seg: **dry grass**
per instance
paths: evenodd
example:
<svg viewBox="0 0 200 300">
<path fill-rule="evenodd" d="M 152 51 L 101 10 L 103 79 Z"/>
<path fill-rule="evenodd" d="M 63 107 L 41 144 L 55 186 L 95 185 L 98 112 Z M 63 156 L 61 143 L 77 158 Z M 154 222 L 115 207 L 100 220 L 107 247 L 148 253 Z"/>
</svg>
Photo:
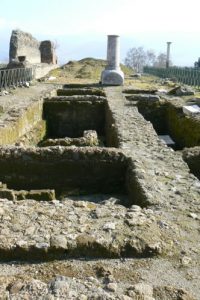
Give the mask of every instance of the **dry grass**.
<svg viewBox="0 0 200 300">
<path fill-rule="evenodd" d="M 84 59 L 77 61 L 70 61 L 66 64 L 59 68 L 52 70 L 49 75 L 52 76 L 57 77 L 55 78 L 57 79 L 52 82 L 61 83 L 97 83 L 100 81 L 101 73 L 105 68 L 106 64 L 106 61 L 101 59 L 88 58 L 84 58 Z M 133 71 L 129 68 L 123 65 L 121 65 L 121 67 L 126 76 L 130 76 L 131 75 Z"/>
</svg>

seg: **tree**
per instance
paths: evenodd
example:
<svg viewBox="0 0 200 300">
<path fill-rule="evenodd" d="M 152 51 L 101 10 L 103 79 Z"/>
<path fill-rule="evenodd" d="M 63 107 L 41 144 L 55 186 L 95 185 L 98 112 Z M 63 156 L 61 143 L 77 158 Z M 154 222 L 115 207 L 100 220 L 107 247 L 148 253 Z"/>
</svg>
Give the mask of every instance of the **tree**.
<svg viewBox="0 0 200 300">
<path fill-rule="evenodd" d="M 127 53 L 125 60 L 125 65 L 134 69 L 138 72 L 142 71 L 142 69 L 145 64 L 147 58 L 145 50 L 144 51 L 143 47 L 140 47 L 136 48 L 131 48 Z"/>
<path fill-rule="evenodd" d="M 125 60 L 125 65 L 134 69 L 138 72 L 141 72 L 144 66 L 152 66 L 161 68 L 166 67 L 166 62 L 167 56 L 165 53 L 161 53 L 157 56 L 156 57 L 155 51 L 151 49 L 149 50 L 144 50 L 144 48 L 142 47 L 135 48 L 137 47 L 133 48 L 131 48 L 127 53 Z M 170 59 L 169 65 L 172 65 L 172 63 Z"/>
<path fill-rule="evenodd" d="M 166 66 L 167 55 L 164 53 L 160 53 L 157 57 L 155 63 L 154 62 L 154 67 L 163 68 L 167 67 Z"/>
<path fill-rule="evenodd" d="M 155 63 L 156 57 L 155 53 L 153 50 L 149 50 L 145 51 L 143 47 L 137 47 L 139 48 L 133 47 L 135 48 L 131 48 L 127 53 L 125 60 L 125 65 L 134 69 L 138 72 L 141 72 L 144 66 L 147 65 L 151 66 L 152 65 Z"/>
<path fill-rule="evenodd" d="M 147 66 L 153 66 L 156 60 L 156 55 L 154 51 L 155 50 L 149 49 L 151 50 L 147 50 L 146 55 L 147 56 L 146 63 Z"/>
</svg>

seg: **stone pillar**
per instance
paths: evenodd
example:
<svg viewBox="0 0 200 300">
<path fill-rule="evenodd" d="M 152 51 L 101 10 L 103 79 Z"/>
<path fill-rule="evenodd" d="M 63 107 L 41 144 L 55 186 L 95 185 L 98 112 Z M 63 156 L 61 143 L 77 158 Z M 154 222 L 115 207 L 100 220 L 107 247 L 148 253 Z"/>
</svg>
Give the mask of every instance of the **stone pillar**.
<svg viewBox="0 0 200 300">
<path fill-rule="evenodd" d="M 166 64 L 166 68 L 169 68 L 170 58 L 170 48 L 171 42 L 167 42 L 167 53 Z"/>
<path fill-rule="evenodd" d="M 107 85 L 123 85 L 124 79 L 124 75 L 120 68 L 120 49 L 119 36 L 117 35 L 108 35 L 107 52 L 107 65 L 104 71 L 102 72 L 101 77 L 101 83 Z"/>
</svg>

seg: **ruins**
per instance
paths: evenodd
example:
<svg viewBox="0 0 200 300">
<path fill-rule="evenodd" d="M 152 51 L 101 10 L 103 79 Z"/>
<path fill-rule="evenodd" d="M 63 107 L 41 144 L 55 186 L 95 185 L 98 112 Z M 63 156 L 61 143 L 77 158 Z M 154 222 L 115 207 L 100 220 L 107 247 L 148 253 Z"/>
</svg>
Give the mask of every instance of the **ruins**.
<svg viewBox="0 0 200 300">
<path fill-rule="evenodd" d="M 120 47 L 119 36 L 117 35 L 108 35 L 107 50 L 107 65 L 104 71 L 102 72 L 101 77 L 101 83 L 105 85 L 123 85 L 124 79 L 124 75 L 120 68 Z"/>
<path fill-rule="evenodd" d="M 0 255 L 1 265 L 0 292 L 2 299 L 67 299 L 170 300 L 198 300 L 200 268 L 199 251 L 200 191 L 200 114 L 185 114 L 183 107 L 192 104 L 199 105 L 198 98 L 193 95 L 177 97 L 159 91 L 161 81 L 151 79 L 146 87 L 148 76 L 124 79 L 119 70 L 119 74 L 111 78 L 107 82 L 54 84 L 38 83 L 28 89 L 16 90 L 12 95 L 0 97 Z M 109 74 L 118 69 L 118 60 L 115 55 Z M 35 51 L 31 56 L 36 62 L 39 53 Z M 160 136 L 171 137 L 173 144 L 167 138 L 163 141 Z M 53 59 L 51 50 L 45 59 Z M 22 52 L 18 52 L 18 56 L 24 56 Z"/>
<path fill-rule="evenodd" d="M 13 30 L 11 36 L 10 40 L 9 57 L 9 63 L 7 67 L 10 68 L 29 67 L 33 67 L 35 71 L 35 75 L 36 79 L 42 77 L 48 73 L 52 69 L 58 67 L 57 62 L 57 58 L 56 56 L 54 43 L 48 40 L 40 42 L 36 39 L 29 33 L 24 32 L 20 30 Z"/>
</svg>

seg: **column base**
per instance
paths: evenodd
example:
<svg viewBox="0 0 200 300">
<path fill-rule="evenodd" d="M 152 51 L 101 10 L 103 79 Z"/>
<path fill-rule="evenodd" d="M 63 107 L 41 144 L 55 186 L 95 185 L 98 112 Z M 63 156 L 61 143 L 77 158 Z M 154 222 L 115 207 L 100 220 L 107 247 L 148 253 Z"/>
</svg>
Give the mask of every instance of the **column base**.
<svg viewBox="0 0 200 300">
<path fill-rule="evenodd" d="M 101 83 L 104 85 L 115 85 L 113 86 L 123 85 L 124 81 L 124 73 L 120 70 L 103 70 L 101 74 Z"/>
</svg>

